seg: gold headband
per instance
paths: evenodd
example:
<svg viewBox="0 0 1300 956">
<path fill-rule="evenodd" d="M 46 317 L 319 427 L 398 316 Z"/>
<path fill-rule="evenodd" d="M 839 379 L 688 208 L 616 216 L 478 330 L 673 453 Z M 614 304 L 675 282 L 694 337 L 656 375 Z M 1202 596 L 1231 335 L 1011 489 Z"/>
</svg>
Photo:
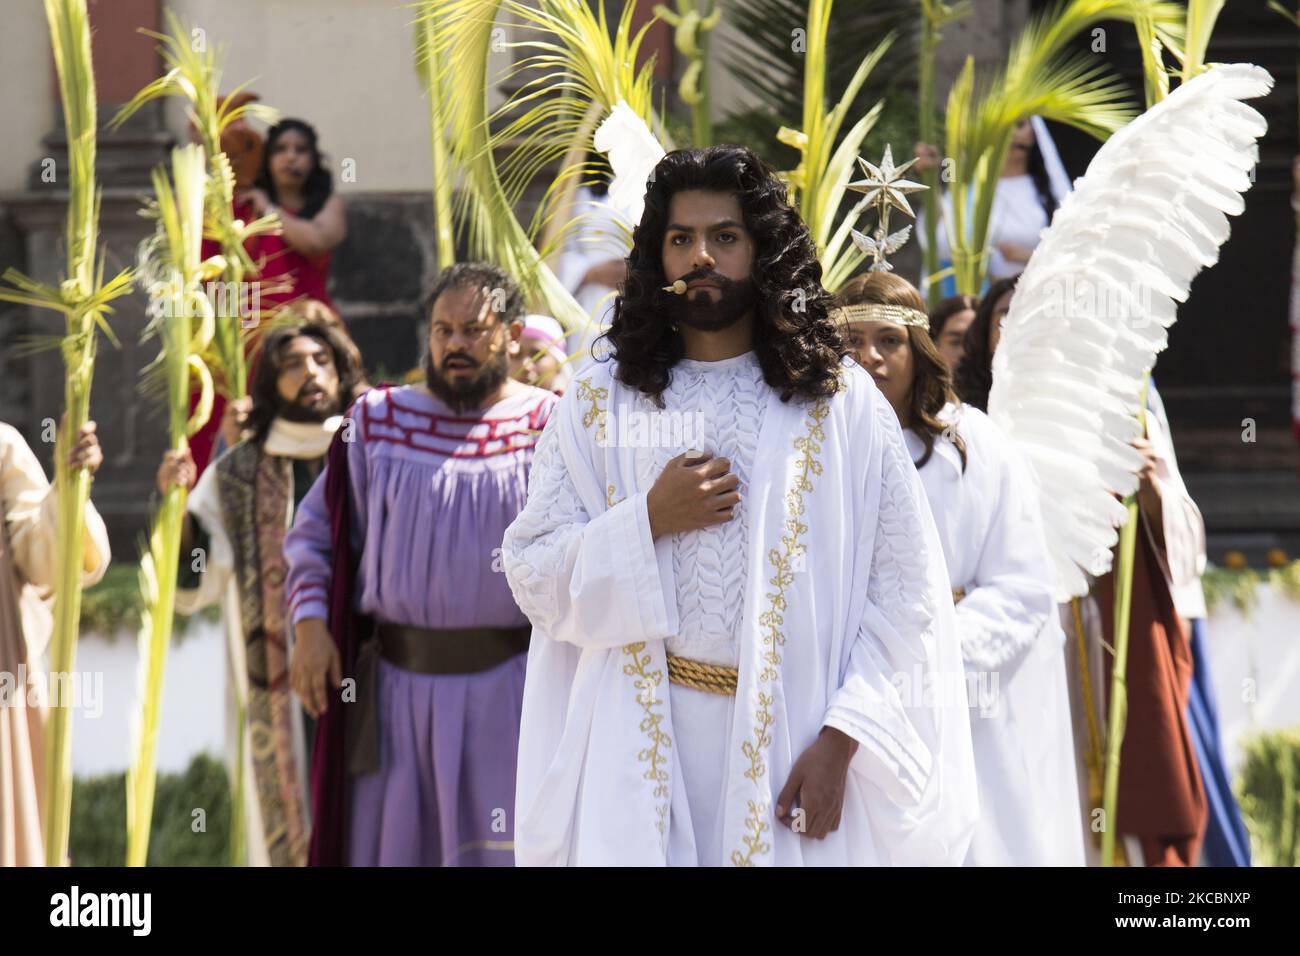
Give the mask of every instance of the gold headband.
<svg viewBox="0 0 1300 956">
<path fill-rule="evenodd" d="M 854 304 L 833 309 L 830 314 L 832 319 L 840 323 L 875 321 L 884 321 L 905 326 L 917 327 L 929 331 L 930 323 L 926 313 L 907 307 L 883 304 Z"/>
</svg>

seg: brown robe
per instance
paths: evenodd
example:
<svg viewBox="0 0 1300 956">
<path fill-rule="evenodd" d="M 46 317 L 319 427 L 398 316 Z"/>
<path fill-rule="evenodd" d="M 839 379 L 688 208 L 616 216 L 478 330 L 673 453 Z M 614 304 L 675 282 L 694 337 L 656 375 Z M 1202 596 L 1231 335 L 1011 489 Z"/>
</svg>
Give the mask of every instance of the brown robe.
<svg viewBox="0 0 1300 956">
<path fill-rule="evenodd" d="M 1144 523 L 1138 533 L 1135 551 L 1127 669 L 1127 719 L 1122 747 L 1116 811 L 1118 834 L 1138 838 L 1147 866 L 1195 866 L 1208 819 L 1208 806 L 1191 739 L 1187 716 L 1188 698 L 1193 669 L 1189 637 L 1177 613 L 1158 554 Z M 1105 642 L 1114 647 L 1114 571 L 1098 579 L 1094 592 L 1099 605 Z M 1109 698 L 1113 658 L 1108 652 L 1104 656 L 1104 691 Z"/>
</svg>

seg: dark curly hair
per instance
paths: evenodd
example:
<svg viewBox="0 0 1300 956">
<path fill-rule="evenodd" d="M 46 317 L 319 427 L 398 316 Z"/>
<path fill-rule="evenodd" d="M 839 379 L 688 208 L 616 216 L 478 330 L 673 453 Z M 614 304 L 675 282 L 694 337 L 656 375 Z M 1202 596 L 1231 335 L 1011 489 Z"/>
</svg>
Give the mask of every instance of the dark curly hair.
<svg viewBox="0 0 1300 956">
<path fill-rule="evenodd" d="M 1020 275 L 994 281 L 981 299 L 975 315 L 967 329 L 963 344 L 963 357 L 955 372 L 953 379 L 955 390 L 963 402 L 986 412 L 992 383 L 992 351 L 989 344 L 989 335 L 993 310 L 1000 299 L 1015 288 Z"/>
<path fill-rule="evenodd" d="M 435 279 L 433 287 L 421 300 L 422 319 L 428 321 L 431 317 L 434 305 L 442 293 L 450 289 L 467 286 L 488 291 L 494 316 L 502 326 L 522 320 L 525 314 L 525 298 L 518 284 L 504 269 L 494 264 L 480 261 L 457 262 L 442 269 Z"/>
<path fill-rule="evenodd" d="M 643 215 L 633 234 L 633 245 L 627 261 L 627 278 L 615 302 L 612 324 L 603 336 L 613 348 L 603 359 L 617 359 L 619 381 L 648 395 L 662 408 L 662 392 L 670 383 L 672 366 L 685 355 L 682 335 L 673 330 L 663 308 L 666 277 L 661 262 L 671 196 L 683 189 L 733 193 L 740 202 L 745 227 L 756 242 L 751 275 L 755 293 L 754 348 L 767 384 L 778 391 L 783 402 L 795 397 L 812 400 L 833 395 L 840 386 L 840 360 L 847 350 L 840 332 L 827 314 L 834 301 L 821 285 L 821 268 L 809 230 L 786 199 L 787 188 L 758 156 L 743 146 L 722 145 L 699 149 L 681 149 L 667 153 L 655 168 L 647 185 Z"/>
<path fill-rule="evenodd" d="M 283 349 L 294 338 L 304 336 L 316 339 L 330 350 L 339 381 L 337 413 L 342 413 L 366 386 L 360 353 L 345 331 L 322 322 L 304 322 L 277 326 L 263 334 L 249 389 L 252 404 L 245 427 L 251 434 L 252 441 L 259 444 L 265 441 L 282 405 L 277 386 L 283 359 Z"/>
</svg>

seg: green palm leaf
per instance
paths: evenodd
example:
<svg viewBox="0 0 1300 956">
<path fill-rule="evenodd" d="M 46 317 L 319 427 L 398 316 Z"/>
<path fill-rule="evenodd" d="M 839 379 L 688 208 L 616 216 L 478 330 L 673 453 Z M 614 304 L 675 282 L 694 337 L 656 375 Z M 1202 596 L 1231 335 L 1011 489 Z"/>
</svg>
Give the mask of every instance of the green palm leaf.
<svg viewBox="0 0 1300 956">
<path fill-rule="evenodd" d="M 429 47 L 445 80 L 449 153 L 465 177 L 455 208 L 473 256 L 493 259 L 522 282 L 530 298 L 571 329 L 590 320 L 545 263 L 544 256 L 564 238 L 564 230 L 550 229 L 540 253 L 533 241 L 553 223 L 567 220 L 559 200 L 587 170 L 585 163 L 567 163 L 548 188 L 530 229 L 520 224 L 513 210 L 525 191 L 546 165 L 588 150 L 598 117 L 622 98 L 653 127 L 650 92 L 651 63 L 637 69 L 634 62 L 645 30 L 631 31 L 632 5 L 626 5 L 612 35 L 602 4 L 595 10 L 579 0 L 543 0 L 534 7 L 511 0 L 429 0 L 417 5 L 420 20 L 435 23 Z M 488 93 L 497 77 L 488 75 L 493 49 L 518 53 L 521 58 L 505 70 L 504 77 L 519 86 L 499 108 L 488 111 Z M 499 13 L 508 13 L 524 37 L 507 43 L 494 28 Z M 503 149 L 509 152 L 499 165 L 494 156 Z"/>
<path fill-rule="evenodd" d="M 1034 115 L 1062 122 L 1104 139 L 1135 116 L 1123 84 L 1085 56 L 1067 56 L 1064 49 L 1077 34 L 1103 20 L 1143 21 L 1160 41 L 1176 44 L 1181 40 L 1182 6 L 1157 0 L 1062 0 L 1029 21 L 1013 45 L 1005 65 L 988 79 L 977 78 L 970 59 L 949 93 L 946 120 L 946 157 L 951 163 L 952 216 L 948 227 L 958 291 L 978 295 L 989 267 L 988 235 L 996 187 L 1017 123 Z"/>
<path fill-rule="evenodd" d="M 729 0 L 723 5 L 727 21 L 734 25 L 739 41 L 728 46 L 725 65 L 763 107 L 738 110 L 725 120 L 724 127 L 731 139 L 745 142 L 763 155 L 772 155 L 780 164 L 797 162 L 781 151 L 773 152 L 770 144 L 780 128 L 804 129 L 806 60 L 815 53 L 825 61 L 825 84 L 817 98 L 839 103 L 862 62 L 864 51 L 873 51 L 884 36 L 894 34 L 898 37 L 858 91 L 846 111 L 846 123 L 858 119 L 880 101 L 903 97 L 916 67 L 918 53 L 914 27 L 919 11 L 918 0 L 899 2 L 846 0 L 830 8 L 823 37 L 815 42 L 809 30 L 810 8 L 809 0 Z"/>
<path fill-rule="evenodd" d="M 216 327 L 212 306 L 201 284 L 224 264 L 201 261 L 207 170 L 203 146 L 194 144 L 173 150 L 171 181 L 162 165 L 153 171 L 154 199 L 149 211 L 156 221 L 155 234 L 141 243 L 139 271 L 150 299 L 151 319 L 145 336 L 160 340 L 160 354 L 144 373 L 145 389 L 162 394 L 169 420 L 170 449 L 183 452 L 190 436 L 205 424 L 212 408 L 213 380 L 201 356 L 210 343 Z M 174 619 L 176 573 L 187 494 L 186 488 L 176 485 L 167 491 L 151 524 L 148 547 L 141 560 L 140 579 L 143 598 L 137 714 L 135 720 L 136 751 L 127 775 L 127 866 L 144 866 L 147 857 L 156 777 L 156 755 L 166 657 Z M 191 415 L 189 403 L 192 378 L 198 380 L 202 394 L 197 408 Z"/>
<path fill-rule="evenodd" d="M 167 72 L 140 90 L 116 115 L 110 125 L 116 129 L 147 103 L 163 97 L 181 97 L 186 103 L 186 111 L 209 157 L 204 202 L 204 236 L 221 244 L 223 261 L 219 279 L 234 295 L 221 294 L 222 304 L 236 303 L 214 316 L 215 328 L 204 363 L 215 370 L 218 387 L 228 398 L 242 398 L 247 391 L 246 339 L 256 333 L 258 317 L 245 314 L 246 281 L 255 278 L 257 271 L 244 245 L 252 236 L 278 230 L 278 219 L 270 215 L 249 223 L 233 217 L 235 176 L 228 157 L 221 149 L 221 135 L 236 121 L 254 119 L 273 124 L 279 115 L 273 108 L 254 102 L 236 105 L 237 96 L 248 84 L 242 83 L 226 96 L 220 92 L 225 52 L 221 45 L 199 47 L 192 42 L 189 24 L 167 9 L 168 34 L 140 30 L 159 41 L 158 49 Z"/>
<path fill-rule="evenodd" d="M 0 300 L 57 311 L 65 316 L 65 331 L 59 343 L 65 365 L 65 420 L 57 447 L 64 450 L 88 420 L 98 330 L 110 332 L 106 316 L 112 313 L 110 302 L 130 290 L 130 270 L 103 283 L 103 258 L 99 251 L 99 194 L 95 179 L 97 107 L 86 0 L 45 0 L 44 6 L 50 33 L 68 144 L 68 205 L 65 230 L 66 270 L 57 290 L 8 269 L 3 278 L 12 288 L 0 288 Z M 62 453 L 55 455 L 55 479 L 58 513 L 57 568 L 54 595 L 54 629 L 51 637 L 49 667 L 52 676 L 73 672 L 80 617 L 85 505 L 88 501 L 91 479 L 87 470 L 70 471 Z M 71 800 L 71 708 L 61 705 L 50 709 L 46 740 L 44 791 L 46 864 L 57 867 L 66 864 Z"/>
</svg>

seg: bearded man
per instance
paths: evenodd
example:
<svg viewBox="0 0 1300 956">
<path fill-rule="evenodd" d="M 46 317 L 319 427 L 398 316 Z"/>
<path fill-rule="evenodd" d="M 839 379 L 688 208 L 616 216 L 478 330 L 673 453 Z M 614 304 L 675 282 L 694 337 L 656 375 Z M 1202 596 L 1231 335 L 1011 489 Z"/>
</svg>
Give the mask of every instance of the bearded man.
<svg viewBox="0 0 1300 956">
<path fill-rule="evenodd" d="M 524 700 L 517 795 L 517 860 L 525 864 L 724 865 L 958 864 L 966 854 L 978 810 L 966 696 L 951 593 L 935 526 L 894 414 L 868 374 L 850 360 L 829 314 L 814 243 L 772 170 L 746 148 L 719 146 L 669 152 L 653 170 L 608 339 L 611 354 L 580 371 L 541 439 L 524 511 L 505 533 L 504 566 L 516 598 L 534 625 Z"/>
<path fill-rule="evenodd" d="M 306 745 L 311 725 L 291 696 L 287 673 L 292 632 L 288 626 L 283 543 L 295 511 L 318 475 L 346 404 L 361 385 L 361 367 L 355 347 L 340 331 L 323 324 L 309 323 L 276 328 L 265 334 L 251 384 L 245 436 L 206 469 L 188 498 L 178 579 L 177 610 L 187 615 L 219 602 L 223 605 L 235 714 L 243 711 L 242 731 L 236 718 L 233 734 L 242 734 L 245 843 L 249 865 L 302 866 L 306 863 L 309 834 Z M 195 467 L 189 452 L 167 451 L 156 476 L 159 489 L 193 482 Z"/>
<path fill-rule="evenodd" d="M 298 641 L 292 662 L 293 684 L 310 713 L 321 716 L 313 759 L 313 864 L 390 865 L 512 865 L 514 778 L 529 627 L 500 570 L 500 545 L 505 529 L 522 510 L 534 445 L 557 398 L 552 394 L 508 377 L 523 328 L 523 298 L 515 283 L 497 266 L 462 262 L 443 271 L 431 292 L 424 384 L 371 390 L 356 403 L 331 451 L 326 472 L 309 493 L 286 541 L 291 609 Z"/>
</svg>

